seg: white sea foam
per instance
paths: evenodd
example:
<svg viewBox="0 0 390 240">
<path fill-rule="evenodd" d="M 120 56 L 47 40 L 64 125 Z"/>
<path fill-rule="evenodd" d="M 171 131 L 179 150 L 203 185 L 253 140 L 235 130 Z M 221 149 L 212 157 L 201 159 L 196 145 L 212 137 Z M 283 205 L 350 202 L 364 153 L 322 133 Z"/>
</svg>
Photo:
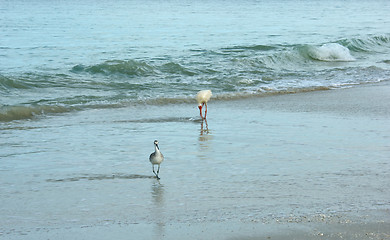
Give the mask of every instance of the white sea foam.
<svg viewBox="0 0 390 240">
<path fill-rule="evenodd" d="M 309 53 L 310 57 L 317 60 L 324 61 L 354 61 L 356 60 L 351 54 L 348 48 L 345 47 L 337 43 L 329 43 L 321 46 L 310 49 Z"/>
</svg>

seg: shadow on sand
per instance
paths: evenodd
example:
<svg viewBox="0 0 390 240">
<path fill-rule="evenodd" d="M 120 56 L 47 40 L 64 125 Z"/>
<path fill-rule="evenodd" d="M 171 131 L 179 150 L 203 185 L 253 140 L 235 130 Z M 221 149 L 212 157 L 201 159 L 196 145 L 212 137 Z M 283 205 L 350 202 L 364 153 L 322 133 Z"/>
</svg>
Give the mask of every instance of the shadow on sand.
<svg viewBox="0 0 390 240">
<path fill-rule="evenodd" d="M 91 174 L 66 178 L 60 179 L 48 179 L 45 181 L 50 182 L 68 182 L 84 180 L 92 181 L 95 180 L 102 180 L 121 179 L 150 179 L 157 178 L 154 176 L 148 175 L 130 174 L 126 174 L 116 173 L 114 174 Z"/>
</svg>

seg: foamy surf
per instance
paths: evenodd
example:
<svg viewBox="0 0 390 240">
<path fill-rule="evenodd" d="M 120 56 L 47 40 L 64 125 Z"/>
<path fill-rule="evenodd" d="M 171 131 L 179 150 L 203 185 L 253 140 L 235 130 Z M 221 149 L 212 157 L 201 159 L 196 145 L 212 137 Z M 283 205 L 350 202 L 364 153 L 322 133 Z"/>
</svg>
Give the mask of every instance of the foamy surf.
<svg viewBox="0 0 390 240">
<path fill-rule="evenodd" d="M 337 43 L 329 43 L 323 45 L 319 47 L 310 47 L 308 53 L 310 57 L 316 60 L 322 61 L 339 62 L 345 62 L 354 61 L 356 60 L 351 54 L 348 48 L 345 47 Z"/>
</svg>

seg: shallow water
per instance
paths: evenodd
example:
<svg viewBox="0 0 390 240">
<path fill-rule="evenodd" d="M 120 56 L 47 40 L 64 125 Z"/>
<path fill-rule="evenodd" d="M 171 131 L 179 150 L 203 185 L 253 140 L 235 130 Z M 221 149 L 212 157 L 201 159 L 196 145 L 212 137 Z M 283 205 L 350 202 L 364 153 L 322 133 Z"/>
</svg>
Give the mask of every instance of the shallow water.
<svg viewBox="0 0 390 240">
<path fill-rule="evenodd" d="M 155 224 L 154 234 L 163 234 L 166 225 L 172 224 L 234 221 L 267 223 L 271 222 L 344 221 L 361 221 L 367 211 L 388 209 L 389 167 L 389 129 L 388 118 L 324 112 L 303 113 L 299 111 L 279 110 L 266 110 L 260 106 L 273 98 L 258 99 L 237 100 L 229 104 L 217 101 L 210 105 L 208 128 L 197 119 L 196 106 L 185 104 L 162 106 L 136 106 L 131 108 L 94 110 L 85 111 L 74 114 L 64 114 L 31 121 L 9 124 L 8 130 L 2 123 L 1 213 L 3 217 L 1 224 L 3 234 L 22 233 L 40 227 L 48 228 L 109 226 L 121 224 Z M 148 156 L 153 150 L 153 139 L 158 139 L 166 161 L 162 163 L 159 182 L 154 178 Z M 175 110 L 175 117 L 169 116 Z"/>
</svg>

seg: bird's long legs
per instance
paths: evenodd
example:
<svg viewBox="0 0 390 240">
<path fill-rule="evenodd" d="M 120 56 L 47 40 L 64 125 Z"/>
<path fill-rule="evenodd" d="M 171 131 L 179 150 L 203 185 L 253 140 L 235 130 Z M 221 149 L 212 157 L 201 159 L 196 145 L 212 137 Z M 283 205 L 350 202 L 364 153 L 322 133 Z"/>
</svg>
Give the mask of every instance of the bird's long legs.
<svg viewBox="0 0 390 240">
<path fill-rule="evenodd" d="M 208 126 L 207 119 L 203 119 L 201 125 L 201 133 L 199 134 L 203 135 L 203 133 L 207 133 L 206 134 L 210 131 L 208 131 Z M 204 122 L 206 124 L 206 128 L 204 130 Z"/>
<path fill-rule="evenodd" d="M 206 119 L 207 111 L 207 103 L 204 103 L 205 107 L 205 114 L 204 119 Z"/>
<path fill-rule="evenodd" d="M 160 179 L 158 175 L 159 174 L 160 166 L 159 164 L 158 167 L 157 174 L 154 169 L 154 165 L 152 163 L 152 168 L 153 172 L 158 180 L 159 179 Z"/>
<path fill-rule="evenodd" d="M 200 115 L 202 120 L 205 120 L 206 119 L 207 111 L 207 103 L 202 103 L 202 107 L 206 106 L 205 107 L 205 116 L 203 117 L 202 110 L 200 107 Z"/>
</svg>

